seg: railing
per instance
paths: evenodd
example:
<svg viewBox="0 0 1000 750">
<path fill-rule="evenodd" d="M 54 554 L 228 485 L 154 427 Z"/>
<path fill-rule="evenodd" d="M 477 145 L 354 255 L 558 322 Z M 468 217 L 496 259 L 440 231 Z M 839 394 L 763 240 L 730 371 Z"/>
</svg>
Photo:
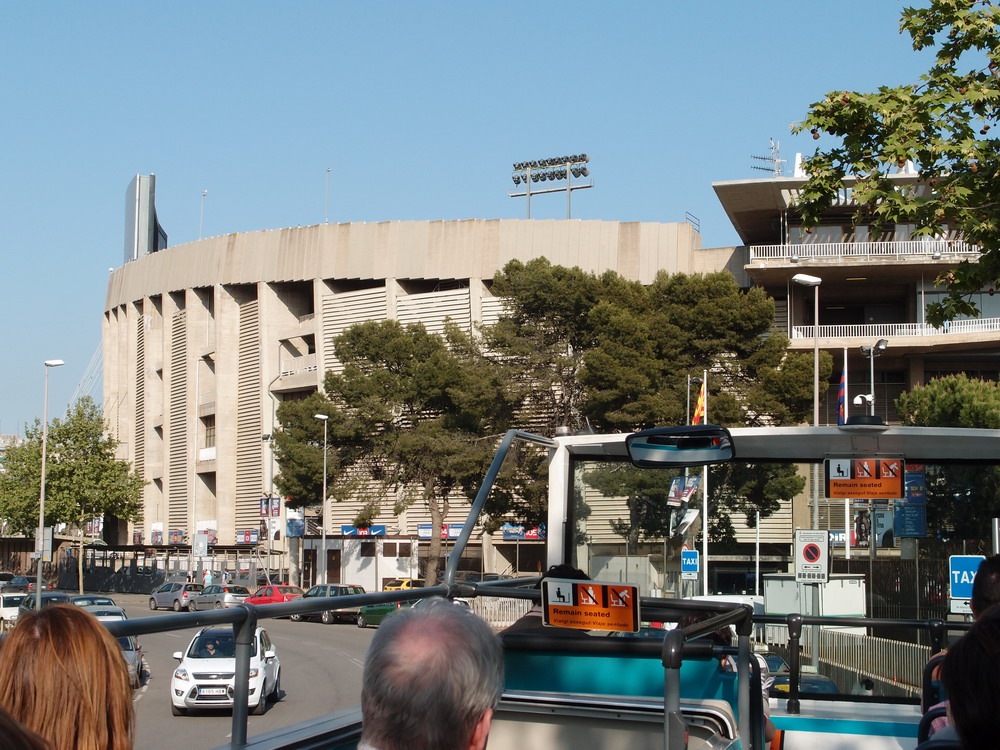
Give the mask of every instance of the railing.
<svg viewBox="0 0 1000 750">
<path fill-rule="evenodd" d="M 980 254 L 979 248 L 961 240 L 910 240 L 902 241 L 847 242 L 835 243 L 756 245 L 749 247 L 749 263 L 765 260 L 830 260 L 859 259 L 882 260 L 890 259 L 901 260 L 918 258 L 935 260 L 946 259 L 950 261 L 977 258 Z"/>
<path fill-rule="evenodd" d="M 894 323 L 859 325 L 819 325 L 818 330 L 819 338 L 857 338 L 870 339 L 904 337 L 937 336 L 964 334 L 989 333 L 1000 331 L 1000 318 L 979 318 L 977 319 L 954 320 L 937 327 L 923 323 Z M 811 339 L 816 335 L 816 326 L 793 326 L 791 336 L 792 340 Z"/>
<path fill-rule="evenodd" d="M 303 372 L 315 371 L 317 368 L 316 354 L 314 353 L 292 358 L 281 365 L 280 377 L 284 377 Z"/>
</svg>

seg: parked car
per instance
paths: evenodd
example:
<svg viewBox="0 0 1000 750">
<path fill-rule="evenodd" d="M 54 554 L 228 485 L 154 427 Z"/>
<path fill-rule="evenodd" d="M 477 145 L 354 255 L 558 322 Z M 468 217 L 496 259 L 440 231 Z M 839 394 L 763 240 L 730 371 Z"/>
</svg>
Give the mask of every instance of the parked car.
<svg viewBox="0 0 1000 750">
<path fill-rule="evenodd" d="M 770 652 L 762 654 L 767 664 L 769 672 L 773 675 L 789 672 L 789 666 L 783 657 L 777 654 Z"/>
<path fill-rule="evenodd" d="M 302 598 L 306 599 L 357 595 L 366 593 L 364 588 L 360 586 L 347 584 L 318 584 L 306 591 Z M 321 612 L 296 615 L 292 615 L 290 619 L 296 621 L 310 619 L 319 619 L 325 624 L 330 624 L 338 620 L 343 620 L 349 622 L 355 621 L 360 608 L 355 606 L 343 609 L 331 610 L 325 610 Z"/>
<path fill-rule="evenodd" d="M 175 652 L 172 657 L 180 661 L 172 676 L 170 686 L 171 707 L 173 715 L 185 715 L 189 709 L 232 707 L 234 696 L 235 650 L 232 627 L 203 628 L 192 640 L 185 652 Z M 267 631 L 257 626 L 251 650 L 249 695 L 248 706 L 257 716 L 266 712 L 268 701 L 280 700 L 280 662 Z"/>
<path fill-rule="evenodd" d="M 249 604 L 258 605 L 287 602 L 299 597 L 303 596 L 304 592 L 300 587 L 288 585 L 269 585 L 260 588 L 251 596 L 244 601 Z"/>
<path fill-rule="evenodd" d="M 155 610 L 161 608 L 171 608 L 175 611 L 180 611 L 188 608 L 191 596 L 203 590 L 203 584 L 183 582 L 169 582 L 163 584 L 151 593 L 148 605 L 150 610 Z"/>
<path fill-rule="evenodd" d="M 11 580 L 16 577 L 15 573 L 7 571 L 0 571 L 0 591 L 6 590 L 7 586 Z"/>
<path fill-rule="evenodd" d="M 70 602 L 80 607 L 99 606 L 117 606 L 115 600 L 111 597 L 100 595 L 75 595 L 70 597 Z"/>
<path fill-rule="evenodd" d="M 130 683 L 133 689 L 137 689 L 141 686 L 143 671 L 142 663 L 143 657 L 142 647 L 138 642 L 135 636 L 118 636 L 117 640 L 122 650 L 123 657 L 125 661 L 128 671 Z"/>
<path fill-rule="evenodd" d="M 41 604 L 42 608 L 55 604 L 69 604 L 70 595 L 60 592 L 43 592 L 41 595 Z M 37 595 L 34 594 L 30 595 L 25 595 L 20 604 L 18 609 L 20 618 L 22 613 L 30 612 L 34 612 L 35 608 Z"/>
<path fill-rule="evenodd" d="M 233 607 L 244 602 L 250 596 L 250 592 L 246 587 L 232 584 L 213 584 L 206 587 L 201 591 L 189 598 L 189 611 L 213 609 L 220 609 Z"/>
<path fill-rule="evenodd" d="M 4 591 L 32 593 L 37 591 L 38 580 L 37 576 L 14 576 L 4 587 Z M 41 591 L 45 591 L 49 589 L 43 582 L 41 586 Z"/>
<path fill-rule="evenodd" d="M 18 614 L 18 609 L 26 594 L 18 593 L 0 593 L 0 618 L 10 626 L 16 621 Z"/>
<path fill-rule="evenodd" d="M 405 590 L 420 588 L 424 588 L 424 581 L 419 579 L 406 578 L 390 580 L 383 588 L 384 591 Z"/>
<path fill-rule="evenodd" d="M 101 622 L 128 620 L 127 614 L 123 608 L 115 606 L 109 606 L 96 605 L 92 606 L 85 606 L 83 609 L 95 616 Z"/>
<path fill-rule="evenodd" d="M 818 674 L 801 674 L 799 681 L 799 690 L 801 694 L 826 694 L 833 695 L 840 694 L 840 690 L 831 678 Z M 781 673 L 774 676 L 774 680 L 771 690 L 771 696 L 786 697 L 790 689 L 790 673 Z"/>
<path fill-rule="evenodd" d="M 414 602 L 392 602 L 361 606 L 356 619 L 357 626 L 361 628 L 380 625 L 387 617 L 399 610 L 414 607 L 428 606 L 429 602 L 439 599 L 441 597 L 430 597 Z M 465 599 L 458 598 L 451 600 L 453 604 L 471 610 L 471 604 Z"/>
</svg>

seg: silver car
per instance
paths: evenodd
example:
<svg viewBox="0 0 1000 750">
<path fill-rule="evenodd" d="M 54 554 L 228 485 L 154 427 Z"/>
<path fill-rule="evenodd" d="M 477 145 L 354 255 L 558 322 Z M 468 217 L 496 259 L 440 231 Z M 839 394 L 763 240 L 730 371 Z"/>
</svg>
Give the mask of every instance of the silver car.
<svg viewBox="0 0 1000 750">
<path fill-rule="evenodd" d="M 187 582 L 169 582 L 163 584 L 152 592 L 148 603 L 150 611 L 162 608 L 171 608 L 176 611 L 189 608 L 190 598 L 203 590 L 204 586 L 200 584 Z"/>
<path fill-rule="evenodd" d="M 353 595 L 358 595 L 366 593 L 364 588 L 358 585 L 342 584 L 319 584 L 312 587 L 303 595 L 302 599 L 335 597 Z M 359 606 L 333 610 L 325 610 L 321 612 L 291 615 L 290 620 L 297 621 L 318 618 L 325 624 L 330 624 L 339 620 L 349 622 L 355 622 L 359 611 Z"/>
<path fill-rule="evenodd" d="M 193 611 L 200 610 L 229 608 L 239 605 L 251 595 L 246 587 L 230 584 L 213 584 L 207 586 L 201 591 L 191 596 L 189 600 L 189 610 Z"/>
<path fill-rule="evenodd" d="M 128 671 L 130 683 L 133 689 L 137 689 L 141 686 L 144 673 L 142 648 L 139 644 L 135 636 L 118 636 L 117 640 L 122 650 L 123 657 L 125 661 Z"/>
</svg>

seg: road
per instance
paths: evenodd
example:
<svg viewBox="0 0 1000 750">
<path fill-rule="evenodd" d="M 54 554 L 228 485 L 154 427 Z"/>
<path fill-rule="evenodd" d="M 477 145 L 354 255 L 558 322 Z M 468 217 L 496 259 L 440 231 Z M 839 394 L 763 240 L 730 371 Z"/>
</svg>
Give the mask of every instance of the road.
<svg viewBox="0 0 1000 750">
<path fill-rule="evenodd" d="M 323 625 L 319 622 L 292 622 L 288 620 L 266 620 L 261 622 L 270 634 L 281 662 L 281 683 L 283 698 L 262 716 L 249 716 L 248 733 L 250 737 L 359 704 L 363 658 L 375 629 L 360 629 L 352 624 Z M 197 629 L 139 636 L 149 673 L 144 685 L 134 692 L 136 715 L 136 747 L 145 750 L 199 750 L 229 744 L 231 735 L 231 713 L 222 711 L 201 712 L 179 717 L 172 716 L 168 696 L 170 677 L 177 663 L 172 657 L 173 652 L 185 650 Z M 111 594 L 133 619 L 151 616 L 146 596 Z M 166 609 L 154 614 L 169 614 Z"/>
</svg>

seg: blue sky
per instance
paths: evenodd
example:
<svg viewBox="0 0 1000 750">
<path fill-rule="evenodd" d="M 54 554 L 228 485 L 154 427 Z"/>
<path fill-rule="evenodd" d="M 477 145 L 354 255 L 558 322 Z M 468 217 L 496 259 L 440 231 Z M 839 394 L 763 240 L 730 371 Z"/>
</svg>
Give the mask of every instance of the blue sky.
<svg viewBox="0 0 1000 750">
<path fill-rule="evenodd" d="M 178 2 L 20 3 L 0 1 L 0 63 L 4 114 L 0 121 L 0 296 L 3 320 L 0 377 L 0 433 L 17 433 L 42 413 L 43 360 L 60 358 L 68 365 L 50 372 L 50 416 L 62 415 L 99 344 L 108 269 L 121 264 L 125 189 L 134 173 L 157 174 L 157 210 L 172 246 L 198 239 L 202 190 L 205 197 L 204 236 L 323 222 L 326 170 L 330 168 L 330 222 L 525 217 L 524 200 L 508 198 L 511 162 L 577 153 L 589 153 L 595 189 L 574 193 L 573 218 L 621 221 L 683 221 L 687 212 L 699 219 L 705 248 L 738 243 L 710 183 L 757 177 L 750 156 L 766 154 L 773 137 L 788 161 L 817 145 L 807 137 L 791 137 L 789 126 L 829 89 L 865 90 L 915 80 L 928 64 L 897 31 L 901 3 L 894 0 L 657 2 L 520 1 L 492 2 Z M 533 218 L 564 218 L 565 200 L 559 195 L 534 199 Z"/>
</svg>

